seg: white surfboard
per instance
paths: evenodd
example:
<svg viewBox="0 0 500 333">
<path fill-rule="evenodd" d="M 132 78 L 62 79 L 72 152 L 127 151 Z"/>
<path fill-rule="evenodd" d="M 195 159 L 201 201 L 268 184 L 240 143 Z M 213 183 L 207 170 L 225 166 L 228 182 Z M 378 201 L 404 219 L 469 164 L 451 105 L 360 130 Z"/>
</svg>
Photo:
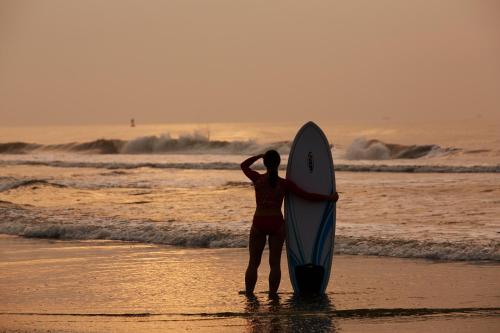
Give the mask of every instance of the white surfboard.
<svg viewBox="0 0 500 333">
<path fill-rule="evenodd" d="M 302 293 L 323 294 L 328 284 L 331 269 L 335 234 L 336 206 L 332 201 L 316 202 L 308 201 L 289 192 L 285 199 L 286 244 L 289 272 L 293 288 L 296 293 Z M 321 129 L 314 122 L 308 122 L 298 131 L 291 148 L 288 161 L 286 177 L 308 192 L 328 195 L 336 192 L 334 169 L 330 147 L 327 138 Z"/>
</svg>

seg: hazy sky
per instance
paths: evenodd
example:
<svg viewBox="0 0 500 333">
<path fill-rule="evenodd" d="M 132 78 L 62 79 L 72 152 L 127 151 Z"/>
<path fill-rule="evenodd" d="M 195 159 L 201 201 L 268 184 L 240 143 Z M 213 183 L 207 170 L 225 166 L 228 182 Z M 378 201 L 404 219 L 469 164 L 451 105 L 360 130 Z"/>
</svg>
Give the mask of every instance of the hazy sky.
<svg viewBox="0 0 500 333">
<path fill-rule="evenodd" d="M 479 119 L 497 122 L 500 118 L 500 0 L 436 0 L 432 1 L 372 0 L 325 1 L 151 0 L 0 0 L 0 125 L 122 123 L 135 116 L 137 123 L 306 120 L 331 121 L 437 121 Z"/>
</svg>

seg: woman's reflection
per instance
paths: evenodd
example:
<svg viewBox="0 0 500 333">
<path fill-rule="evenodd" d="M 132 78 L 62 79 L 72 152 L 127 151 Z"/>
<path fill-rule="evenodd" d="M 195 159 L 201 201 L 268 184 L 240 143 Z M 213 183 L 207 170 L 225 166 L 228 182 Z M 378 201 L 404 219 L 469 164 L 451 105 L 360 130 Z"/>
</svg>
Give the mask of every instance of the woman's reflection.
<svg viewBox="0 0 500 333">
<path fill-rule="evenodd" d="M 280 332 L 284 331 L 325 332 L 335 332 L 335 324 L 333 319 L 335 314 L 335 309 L 328 295 L 307 297 L 290 294 L 282 294 L 266 295 L 265 300 L 259 300 L 259 296 L 251 296 L 247 297 L 246 310 L 245 308 L 248 324 L 249 332 Z"/>
</svg>

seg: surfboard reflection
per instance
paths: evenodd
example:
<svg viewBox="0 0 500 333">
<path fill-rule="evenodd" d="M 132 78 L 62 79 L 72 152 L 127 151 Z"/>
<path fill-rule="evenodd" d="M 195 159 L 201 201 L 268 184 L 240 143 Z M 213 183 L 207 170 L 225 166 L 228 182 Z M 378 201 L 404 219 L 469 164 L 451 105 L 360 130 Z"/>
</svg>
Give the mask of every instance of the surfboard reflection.
<svg viewBox="0 0 500 333">
<path fill-rule="evenodd" d="M 316 296 L 299 296 L 294 294 L 282 295 L 271 295 L 261 298 L 254 296 L 248 297 L 245 310 L 250 332 L 270 332 L 291 331 L 332 332 L 336 332 L 336 326 L 334 318 L 335 309 L 328 295 Z"/>
</svg>

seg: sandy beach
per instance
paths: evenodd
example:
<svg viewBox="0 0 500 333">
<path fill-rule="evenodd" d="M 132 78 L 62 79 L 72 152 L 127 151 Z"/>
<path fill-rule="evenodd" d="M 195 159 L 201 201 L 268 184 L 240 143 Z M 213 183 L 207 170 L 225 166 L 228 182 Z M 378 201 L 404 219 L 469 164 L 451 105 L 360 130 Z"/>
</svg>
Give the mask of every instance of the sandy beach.
<svg viewBox="0 0 500 333">
<path fill-rule="evenodd" d="M 294 297 L 286 268 L 286 255 L 282 258 L 283 277 L 279 298 L 269 298 L 267 292 L 267 252 L 263 259 L 255 299 L 249 299 L 239 293 L 243 288 L 243 275 L 247 258 L 246 249 L 187 249 L 174 247 L 111 241 L 62 241 L 1 236 L 0 241 L 0 293 L 2 301 L 0 307 L 0 331 L 5 332 L 98 332 L 109 331 L 132 332 L 185 331 L 229 332 L 252 331 L 317 331 L 370 332 L 413 331 L 497 332 L 500 326 L 500 267 L 497 263 L 479 262 L 469 263 L 342 255 L 334 257 L 334 268 L 326 296 L 322 298 L 302 299 Z"/>
</svg>

